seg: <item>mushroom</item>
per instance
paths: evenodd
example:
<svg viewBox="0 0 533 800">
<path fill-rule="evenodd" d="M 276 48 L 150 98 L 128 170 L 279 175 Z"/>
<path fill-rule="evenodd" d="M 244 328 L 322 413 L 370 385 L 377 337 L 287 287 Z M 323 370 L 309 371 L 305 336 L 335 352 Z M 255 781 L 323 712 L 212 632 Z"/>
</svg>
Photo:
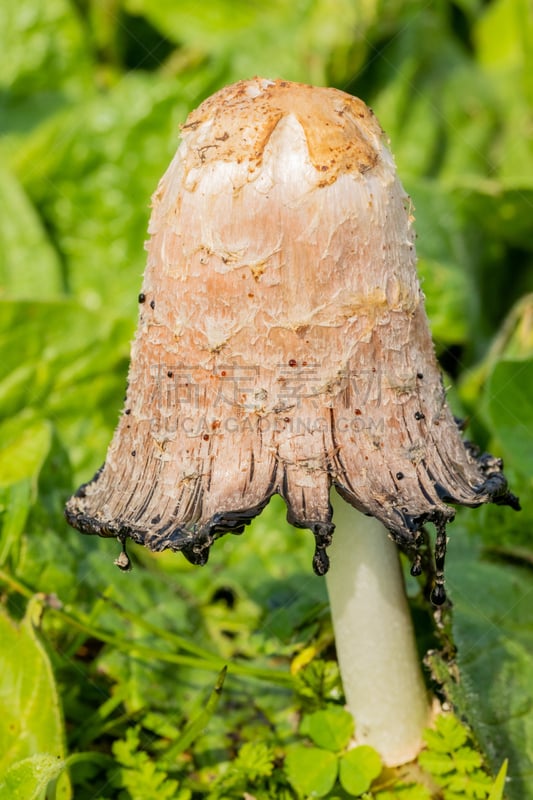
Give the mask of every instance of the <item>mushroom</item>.
<svg viewBox="0 0 533 800">
<path fill-rule="evenodd" d="M 503 476 L 501 461 L 482 455 L 464 441 L 447 403 L 416 273 L 412 206 L 399 181 L 381 129 L 370 109 L 360 100 L 338 90 L 257 78 L 227 87 L 203 102 L 183 124 L 181 145 L 154 195 L 138 329 L 132 348 L 126 404 L 102 469 L 70 499 L 65 510 L 68 522 L 82 532 L 133 540 L 157 552 L 167 548 L 182 552 L 193 564 L 206 564 L 212 543 L 225 532 L 240 533 L 277 492 L 285 499 L 290 524 L 311 530 L 315 538 L 314 571 L 326 575 L 333 534 L 331 487 L 336 527 L 328 583 L 341 673 L 358 740 L 372 744 L 391 766 L 415 757 L 430 708 L 418 661 L 395 543 L 412 556 L 412 573 L 420 573 L 424 524 L 430 522 L 436 527 L 434 604 L 443 603 L 446 526 L 455 517 L 451 504 L 475 507 L 487 501 L 519 507 Z M 127 568 L 129 558 L 123 553 L 117 563 Z"/>
</svg>

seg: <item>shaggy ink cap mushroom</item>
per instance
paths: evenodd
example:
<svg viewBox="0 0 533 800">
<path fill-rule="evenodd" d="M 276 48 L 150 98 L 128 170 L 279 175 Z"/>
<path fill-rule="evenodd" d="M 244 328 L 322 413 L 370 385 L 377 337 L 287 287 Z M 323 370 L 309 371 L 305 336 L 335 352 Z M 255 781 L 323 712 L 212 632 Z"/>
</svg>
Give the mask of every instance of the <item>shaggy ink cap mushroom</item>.
<svg viewBox="0 0 533 800">
<path fill-rule="evenodd" d="M 327 549 L 334 531 L 329 493 L 332 484 L 348 504 L 383 523 L 394 541 L 413 556 L 413 573 L 420 571 L 421 528 L 430 521 L 437 527 L 434 603 L 443 603 L 446 527 L 456 513 L 449 504 L 475 507 L 490 502 L 518 507 L 518 500 L 508 491 L 501 462 L 465 444 L 447 404 L 416 273 L 412 206 L 400 183 L 379 123 L 364 102 L 338 90 L 256 78 L 229 86 L 206 100 L 187 117 L 178 151 L 154 194 L 147 267 L 141 292 L 139 325 L 132 348 L 126 404 L 102 469 L 69 500 L 65 513 L 70 524 L 83 532 L 134 540 L 157 552 L 167 548 L 182 552 L 193 564 L 206 564 L 212 543 L 225 532 L 240 533 L 277 492 L 285 499 L 291 524 L 311 530 L 315 537 L 314 571 L 321 576 L 328 571 Z"/>
<path fill-rule="evenodd" d="M 186 121 L 179 150 L 154 194 L 147 267 L 139 299 L 140 319 L 132 351 L 126 405 L 102 469 L 67 502 L 66 519 L 82 532 L 118 537 L 124 547 L 115 563 L 124 570 L 131 566 L 124 546 L 128 537 L 157 551 L 167 548 L 180 551 L 194 564 L 206 564 L 212 542 L 226 532 L 240 533 L 276 492 L 286 500 L 289 522 L 315 535 L 314 571 L 321 576 L 329 571 L 328 545 L 333 559 L 327 578 L 337 653 L 347 704 L 355 720 L 357 742 L 371 744 L 389 766 L 407 762 L 417 755 L 430 714 L 395 542 L 412 556 L 412 573 L 420 573 L 424 523 L 436 525 L 434 603 L 443 603 L 446 526 L 455 514 L 449 503 L 470 506 L 493 502 L 519 507 L 517 499 L 508 492 L 501 462 L 465 443 L 447 405 L 416 273 L 411 204 L 399 182 L 379 124 L 363 102 L 340 91 L 258 78 L 230 86 L 205 101 Z"/>
</svg>

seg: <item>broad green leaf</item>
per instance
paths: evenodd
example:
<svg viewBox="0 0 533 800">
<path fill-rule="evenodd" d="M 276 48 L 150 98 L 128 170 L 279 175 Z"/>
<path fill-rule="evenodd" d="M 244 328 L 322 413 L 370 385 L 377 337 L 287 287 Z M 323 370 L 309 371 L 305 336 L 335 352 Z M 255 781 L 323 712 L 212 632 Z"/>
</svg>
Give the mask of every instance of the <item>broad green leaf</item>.
<svg viewBox="0 0 533 800">
<path fill-rule="evenodd" d="M 350 713 L 341 707 L 331 706 L 326 709 L 317 711 L 304 717 L 303 721 L 300 727 L 300 733 L 310 737 L 317 746 L 336 752 L 345 748 L 354 734 L 354 720 Z"/>
<path fill-rule="evenodd" d="M 468 240 L 464 232 L 464 216 L 455 198 L 430 181 L 409 181 L 408 187 L 413 199 L 416 220 L 418 265 L 422 288 L 426 298 L 426 306 L 434 339 L 447 345 L 465 342 L 476 310 L 476 295 L 473 283 L 471 264 L 473 257 L 470 252 Z"/>
<path fill-rule="evenodd" d="M 59 294 L 62 289 L 61 263 L 47 236 L 40 218 L 16 178 L 6 169 L 0 167 L 0 251 L 2 255 L 0 262 L 0 298 L 27 298 L 34 297 L 40 300 Z"/>
<path fill-rule="evenodd" d="M 479 405 L 479 400 L 488 376 L 500 360 L 524 360 L 533 357 L 533 294 L 529 293 L 523 296 L 511 309 L 503 322 L 488 351 L 480 363 L 473 369 L 465 373 L 461 380 L 460 389 L 461 398 L 471 408 L 477 409 Z"/>
<path fill-rule="evenodd" d="M 45 754 L 41 754 L 28 757 L 17 762 L 10 766 L 0 778 L 0 800 L 41 800 L 43 792 L 52 781 L 56 779 L 65 768 L 65 762 L 57 756 Z"/>
<path fill-rule="evenodd" d="M 23 481 L 28 478 L 36 478 L 49 451 L 51 442 L 51 432 L 49 422 L 29 414 L 22 414 L 7 421 L 0 425 L 0 488 Z"/>
<path fill-rule="evenodd" d="M 480 62 L 487 67 L 496 71 L 507 68 L 523 66 L 524 59 L 528 54 L 528 44 L 533 44 L 533 21 L 531 17 L 531 9 L 526 0 L 494 0 L 488 6 L 475 27 L 476 49 Z M 524 75 L 525 80 L 529 77 Z"/>
<path fill-rule="evenodd" d="M 491 268 L 487 275 L 492 291 L 496 291 L 502 277 L 505 281 L 506 294 L 513 299 L 516 297 L 516 280 L 520 278 L 519 267 L 515 260 L 519 254 L 512 251 L 508 253 L 501 249 L 504 245 L 529 251 L 533 250 L 533 242 L 530 229 L 529 216 L 533 199 L 533 189 L 532 172 L 525 168 L 517 179 L 501 181 L 485 181 L 463 186 L 462 190 L 466 212 L 473 223 L 489 237 L 486 242 L 497 255 L 501 265 L 501 259 L 508 259 L 507 269 L 501 270 L 502 274 L 498 276 L 498 261 L 495 266 L 496 274 L 489 260 Z"/>
<path fill-rule="evenodd" d="M 333 753 L 316 747 L 306 747 L 302 745 L 295 745 L 288 748 L 285 760 L 285 770 L 292 786 L 306 798 L 326 797 L 333 787 L 337 778 L 338 764 L 337 756 Z"/>
<path fill-rule="evenodd" d="M 468 334 L 469 322 L 468 312 L 471 305 L 474 292 L 471 282 L 466 274 L 459 269 L 457 265 L 443 262 L 429 260 L 422 257 L 418 260 L 417 268 L 426 300 L 426 310 L 431 323 L 431 329 L 434 339 L 445 346 L 464 342 Z"/>
<path fill-rule="evenodd" d="M 479 61 L 491 80 L 497 92 L 501 110 L 501 130 L 493 156 L 493 166 L 498 166 L 497 175 L 522 187 L 524 177 L 530 181 L 533 167 L 533 137 L 524 134 L 531 122 L 531 111 L 533 100 L 533 16 L 528 0 L 492 0 L 472 31 Z"/>
<path fill-rule="evenodd" d="M 15 624 L 4 610 L 0 610 L 0 639 L 2 643 L 0 654 L 0 705 L 2 712 L 0 719 L 0 775 L 9 775 L 9 770 L 13 770 L 13 780 L 20 776 L 21 794 L 23 785 L 31 788 L 31 774 L 35 774 L 35 782 L 41 773 L 47 776 L 52 763 L 59 763 L 65 754 L 63 721 L 52 668 L 48 656 L 36 630 L 40 606 L 36 600 L 29 603 L 26 615 L 20 624 Z M 16 766 L 33 756 L 45 756 L 45 762 L 29 762 L 21 768 Z M 28 795 L 20 794 L 25 800 Z"/>
<path fill-rule="evenodd" d="M 486 383 L 483 402 L 491 429 L 497 440 L 501 450 L 511 464 L 526 475 L 533 475 L 533 359 L 516 360 L 504 359 L 496 363 Z"/>
<path fill-rule="evenodd" d="M 474 66 L 453 34 L 445 3 L 432 6 L 431 14 L 412 8 L 405 25 L 400 26 L 386 48 L 386 58 L 377 58 L 373 64 L 370 94 L 365 97 L 371 104 L 391 140 L 400 176 L 433 177 L 438 174 L 485 174 L 487 167 L 487 151 L 496 121 L 489 81 Z M 439 47 L 433 46 L 438 36 Z"/>
<path fill-rule="evenodd" d="M 453 604 L 453 633 L 457 649 L 457 662 L 467 702 L 465 709 L 475 733 L 497 770 L 504 754 L 509 760 L 509 781 L 505 790 L 511 800 L 533 800 L 530 754 L 533 750 L 533 710 L 531 704 L 533 689 L 533 632 L 531 626 L 531 599 L 533 592 L 533 582 L 530 570 L 505 563 L 493 563 L 481 558 L 480 544 L 459 527 L 450 534 L 447 565 L 447 583 Z"/>
<path fill-rule="evenodd" d="M 18 555 L 18 550 L 22 534 L 29 514 L 34 488 L 32 479 L 25 479 L 5 487 L 0 487 L 0 565 L 4 564 L 11 553 L 15 554 L 15 559 Z"/>
<path fill-rule="evenodd" d="M 346 791 L 355 796 L 360 795 L 369 790 L 373 781 L 378 777 L 382 769 L 382 765 L 381 760 L 378 754 L 373 748 L 366 745 L 362 745 L 351 750 L 341 756 L 339 767 L 339 776 L 341 784 Z"/>
<path fill-rule="evenodd" d="M 241 0 L 219 0 L 199 6 L 192 0 L 184 0 L 178 4 L 168 0 L 160 0 L 156 3 L 145 0 L 126 0 L 126 6 L 131 13 L 142 13 L 163 33 L 174 42 L 211 54 L 226 61 L 228 70 L 227 83 L 256 74 L 275 78 L 280 75 L 289 80 L 305 80 L 320 84 L 326 83 L 328 68 L 335 73 L 340 68 L 349 69 L 361 62 L 366 49 L 365 33 L 378 16 L 379 4 L 373 0 L 358 5 L 346 0 L 337 0 L 333 9 L 330 0 L 306 0 L 288 4 L 283 0 L 272 0 L 267 4 L 256 4 Z"/>
<path fill-rule="evenodd" d="M 178 145 L 179 127 L 191 107 L 213 79 L 206 69 L 193 77 L 171 80 L 138 73 L 127 75 L 109 92 L 62 114 L 28 138 L 18 151 L 15 166 L 18 177 L 51 231 L 66 268 L 65 281 L 69 289 L 86 308 L 105 310 L 102 314 L 116 316 L 125 311 L 133 320 L 137 312 L 137 301 L 146 259 L 144 245 L 147 235 L 150 200 Z"/>
<path fill-rule="evenodd" d="M 20 422 L 6 423 L 10 426 L 16 424 L 21 437 L 29 419 L 53 418 L 55 428 L 68 448 L 71 462 L 81 470 L 80 479 L 87 480 L 102 462 L 121 407 L 127 370 L 126 358 L 134 322 L 103 318 L 72 301 L 52 302 L 0 302 L 0 416 L 16 415 Z M 10 435 L 11 454 L 20 449 L 20 464 L 7 464 L 8 475 L 18 474 L 38 440 L 27 448 Z M 38 413 L 29 412 L 19 413 L 20 408 L 29 407 L 38 408 Z"/>
<path fill-rule="evenodd" d="M 0 133 L 7 131 L 22 132 L 32 128 L 35 124 L 65 103 L 68 97 L 78 96 L 90 83 L 89 62 L 89 52 L 86 35 L 73 3 L 63 0 L 9 0 L 0 4 L 0 87 L 4 90 L 0 129 Z"/>
</svg>

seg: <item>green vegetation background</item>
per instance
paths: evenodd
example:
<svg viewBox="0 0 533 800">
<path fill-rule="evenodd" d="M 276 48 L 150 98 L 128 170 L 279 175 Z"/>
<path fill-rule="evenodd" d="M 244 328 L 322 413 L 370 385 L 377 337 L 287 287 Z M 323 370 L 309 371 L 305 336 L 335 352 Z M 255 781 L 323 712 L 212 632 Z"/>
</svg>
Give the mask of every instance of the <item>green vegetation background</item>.
<svg viewBox="0 0 533 800">
<path fill-rule="evenodd" d="M 161 798 L 306 797 L 280 766 L 296 736 L 295 714 L 341 702 L 324 583 L 310 572 L 312 536 L 286 528 L 281 503 L 273 503 L 241 538 L 227 537 L 215 545 L 208 568 L 194 569 L 178 556 L 132 550 L 136 570 L 126 576 L 114 567 L 115 543 L 81 536 L 66 526 L 61 512 L 67 496 L 101 464 L 120 411 L 142 272 L 150 196 L 177 147 L 180 123 L 201 100 L 225 84 L 256 74 L 334 86 L 362 97 L 373 108 L 389 136 L 402 181 L 415 202 L 421 275 L 439 356 L 449 378 L 453 408 L 470 419 L 470 436 L 506 460 L 506 472 L 525 506 L 521 514 L 493 507 L 460 514 L 451 529 L 448 586 L 454 604 L 452 635 L 459 652 L 453 670 L 441 663 L 443 689 L 470 723 L 493 769 L 509 757 L 509 798 L 533 799 L 533 565 L 531 496 L 533 463 L 533 22 L 529 0 L 268 0 L 5 0 L 0 5 L 0 559 L 3 610 L 0 615 L 0 797 Z M 417 619 L 428 617 L 413 579 L 409 586 Z M 221 696 L 212 691 L 224 663 L 230 666 Z M 61 769 L 68 757 L 71 784 Z"/>
</svg>

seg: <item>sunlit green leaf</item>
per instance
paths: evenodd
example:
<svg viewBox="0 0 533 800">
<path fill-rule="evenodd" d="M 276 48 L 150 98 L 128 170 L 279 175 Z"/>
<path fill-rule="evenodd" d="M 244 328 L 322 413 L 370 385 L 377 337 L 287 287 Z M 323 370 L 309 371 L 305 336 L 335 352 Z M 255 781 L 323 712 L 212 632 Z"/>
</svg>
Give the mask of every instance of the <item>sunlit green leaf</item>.
<svg viewBox="0 0 533 800">
<path fill-rule="evenodd" d="M 132 13 L 143 13 L 167 36 L 174 42 L 217 55 L 228 63 L 228 82 L 256 74 L 272 77 L 281 75 L 290 80 L 311 80 L 317 83 L 324 83 L 328 67 L 348 66 L 350 56 L 355 63 L 360 63 L 366 50 L 365 31 L 379 14 L 379 4 L 373 0 L 359 4 L 338 0 L 333 8 L 329 0 L 299 0 L 295 3 L 273 0 L 268 4 L 255 4 L 240 0 L 221 0 L 199 6 L 192 0 L 187 0 L 178 4 L 165 0 L 153 3 L 148 0 L 127 0 L 126 6 Z"/>
<path fill-rule="evenodd" d="M 502 765 L 499 771 L 493 786 L 489 795 L 488 800 L 502 800 L 504 794 L 508 763 L 506 759 Z"/>
<path fill-rule="evenodd" d="M 17 483 L 27 478 L 33 478 L 37 476 L 50 447 L 51 441 L 50 424 L 46 421 L 26 414 L 22 414 L 0 425 L 0 487 Z"/>
<path fill-rule="evenodd" d="M 350 750 L 341 756 L 339 768 L 339 776 L 341 784 L 346 791 L 355 796 L 360 795 L 369 790 L 373 781 L 378 777 L 381 772 L 382 768 L 381 760 L 377 752 L 371 747 L 363 745 Z"/>
<path fill-rule="evenodd" d="M 41 754 L 28 757 L 17 762 L 7 768 L 0 778 L 0 800 L 40 800 L 44 789 L 61 773 L 65 766 L 64 760 L 56 756 L 45 754 Z"/>
<path fill-rule="evenodd" d="M 0 298 L 27 298 L 37 295 L 41 300 L 56 295 L 62 290 L 61 264 L 59 258 L 46 234 L 41 220 L 16 178 L 6 169 L 0 168 L 0 248 L 2 255 L 0 262 Z"/>
<path fill-rule="evenodd" d="M 310 737 L 317 746 L 336 752 L 341 750 L 347 746 L 354 733 L 354 720 L 349 712 L 339 706 L 331 706 L 326 709 L 317 711 L 304 717 L 300 729 L 301 733 Z"/>
<path fill-rule="evenodd" d="M 0 120 L 0 134 L 7 131 L 18 133 L 29 130 L 42 119 L 74 97 L 78 96 L 90 84 L 89 51 L 81 22 L 74 5 L 66 0 L 19 0 L 0 4 L 0 87 L 4 90 Z"/>
<path fill-rule="evenodd" d="M 285 761 L 285 769 L 291 785 L 299 792 L 306 797 L 325 797 L 331 791 L 337 777 L 338 767 L 337 757 L 334 753 L 315 747 L 307 747 L 300 745 L 294 745 L 288 749 Z"/>
<path fill-rule="evenodd" d="M 466 743 L 468 736 L 467 730 L 459 721 L 456 717 L 451 714 L 441 714 L 436 718 L 435 728 L 427 729 L 424 733 L 424 740 L 432 752 L 437 753 L 449 753 L 457 750 Z"/>
<path fill-rule="evenodd" d="M 0 686 L 0 705 L 2 709 L 0 720 L 0 775 L 7 775 L 12 783 L 6 783 L 6 787 L 20 785 L 20 798 L 32 797 L 36 794 L 23 795 L 25 790 L 35 792 L 59 772 L 53 765 L 60 764 L 65 755 L 63 722 L 53 672 L 48 656 L 35 628 L 38 619 L 39 605 L 34 601 L 30 605 L 23 621 L 17 625 L 10 619 L 5 611 L 0 612 L 0 636 L 2 643 L 0 654 L 0 671 L 2 675 Z M 44 757 L 35 761 L 30 760 L 33 756 Z"/>
</svg>

